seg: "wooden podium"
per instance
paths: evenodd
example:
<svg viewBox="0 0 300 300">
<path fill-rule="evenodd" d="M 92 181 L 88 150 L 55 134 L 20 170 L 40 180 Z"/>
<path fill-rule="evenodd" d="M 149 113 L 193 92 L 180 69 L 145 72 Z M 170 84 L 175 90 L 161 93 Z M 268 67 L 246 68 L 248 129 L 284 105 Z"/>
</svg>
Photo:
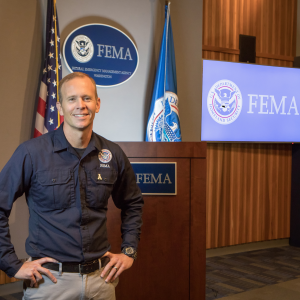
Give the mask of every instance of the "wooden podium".
<svg viewBox="0 0 300 300">
<path fill-rule="evenodd" d="M 205 299 L 205 289 L 206 217 L 206 143 L 199 142 L 158 143 L 142 142 L 118 142 L 120 146 L 132 162 L 177 162 L 177 196 L 144 196 L 145 204 L 143 212 L 143 222 L 141 238 L 138 251 L 138 258 L 131 268 L 122 274 L 116 292 L 118 300 L 200 300 Z M 121 239 L 120 234 L 120 213 L 110 199 L 107 220 L 109 240 L 112 246 L 112 252 L 120 252 Z"/>
</svg>

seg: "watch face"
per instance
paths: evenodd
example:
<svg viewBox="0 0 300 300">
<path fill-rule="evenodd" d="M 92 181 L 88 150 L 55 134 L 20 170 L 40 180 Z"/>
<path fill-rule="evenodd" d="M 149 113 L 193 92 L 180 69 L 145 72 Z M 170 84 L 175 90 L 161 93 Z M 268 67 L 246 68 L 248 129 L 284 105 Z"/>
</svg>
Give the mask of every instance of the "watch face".
<svg viewBox="0 0 300 300">
<path fill-rule="evenodd" d="M 127 254 L 133 254 L 134 253 L 134 249 L 131 247 L 127 248 L 125 250 Z"/>
</svg>

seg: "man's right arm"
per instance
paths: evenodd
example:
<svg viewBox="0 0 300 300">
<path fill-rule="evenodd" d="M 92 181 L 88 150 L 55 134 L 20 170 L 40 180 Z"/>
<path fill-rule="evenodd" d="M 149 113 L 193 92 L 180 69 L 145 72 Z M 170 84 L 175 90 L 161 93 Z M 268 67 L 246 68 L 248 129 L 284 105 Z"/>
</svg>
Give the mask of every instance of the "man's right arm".
<svg viewBox="0 0 300 300">
<path fill-rule="evenodd" d="M 9 231 L 8 220 L 14 201 L 22 195 L 30 186 L 32 171 L 32 164 L 30 156 L 24 144 L 21 144 L 16 150 L 6 165 L 5 165 L 0 174 L 0 269 L 4 271 L 8 276 L 12 277 L 16 274 L 23 264 L 18 258 L 15 252 L 14 247 L 11 242 L 10 233 Z"/>
<path fill-rule="evenodd" d="M 49 277 L 54 283 L 57 281 L 53 274 L 49 270 L 42 267 L 42 264 L 49 262 L 58 262 L 52 258 L 46 257 L 38 260 L 22 263 L 18 258 L 12 245 L 9 231 L 8 220 L 14 201 L 30 188 L 31 178 L 33 173 L 32 162 L 30 155 L 25 145 L 21 144 L 14 153 L 11 158 L 2 170 L 0 174 L 0 269 L 4 271 L 8 276 L 20 279 L 28 279 L 31 281 L 30 286 L 33 287 L 33 286 L 37 287 L 37 282 L 42 279 L 41 273 Z"/>
</svg>

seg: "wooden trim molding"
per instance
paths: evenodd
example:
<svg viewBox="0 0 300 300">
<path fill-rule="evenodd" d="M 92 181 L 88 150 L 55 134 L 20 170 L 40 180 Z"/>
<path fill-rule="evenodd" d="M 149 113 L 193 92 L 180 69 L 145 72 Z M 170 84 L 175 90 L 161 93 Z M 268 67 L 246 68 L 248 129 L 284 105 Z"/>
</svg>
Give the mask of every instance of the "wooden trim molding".
<svg viewBox="0 0 300 300">
<path fill-rule="evenodd" d="M 279 55 L 275 54 L 267 53 L 258 53 L 257 51 L 256 56 L 257 57 L 258 57 L 270 59 L 275 59 L 280 60 L 289 61 L 293 62 L 294 61 L 294 57 L 292 56 Z"/>
<path fill-rule="evenodd" d="M 205 51 L 222 52 L 220 53 L 234 54 L 238 55 L 240 54 L 240 50 L 239 49 L 235 49 L 220 47 L 215 46 L 203 45 L 202 50 Z M 294 57 L 292 56 L 280 55 L 268 53 L 263 53 L 257 52 L 256 55 L 256 57 L 271 59 L 275 59 L 280 60 L 293 62 L 294 61 Z"/>
<path fill-rule="evenodd" d="M 165 157 L 172 158 L 170 157 L 183 158 L 205 158 L 206 156 L 207 146 L 206 142 L 197 143 L 193 142 L 181 142 L 177 143 L 163 142 L 155 143 L 157 142 L 116 142 L 123 150 L 128 157 L 145 157 L 143 158 L 152 157 Z"/>
<path fill-rule="evenodd" d="M 233 49 L 221 47 L 207 45 L 203 45 L 202 48 L 203 51 L 210 51 L 226 53 L 239 55 L 240 54 L 240 50 L 238 49 Z"/>
</svg>

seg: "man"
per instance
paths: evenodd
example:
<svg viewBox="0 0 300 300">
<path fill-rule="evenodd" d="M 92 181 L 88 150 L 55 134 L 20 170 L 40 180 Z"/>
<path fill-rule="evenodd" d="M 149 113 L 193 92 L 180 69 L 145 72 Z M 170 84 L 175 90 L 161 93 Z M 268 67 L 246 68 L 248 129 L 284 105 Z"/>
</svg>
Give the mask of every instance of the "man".
<svg viewBox="0 0 300 300">
<path fill-rule="evenodd" d="M 72 73 L 62 79 L 59 86 L 60 102 L 56 105 L 65 122 L 57 130 L 26 142 L 20 145 L 0 174 L 0 268 L 10 276 L 25 280 L 24 299 L 115 299 L 115 288 L 118 278 L 123 271 L 131 267 L 135 258 L 140 232 L 143 201 L 140 191 L 136 184 L 134 173 L 127 158 L 119 146 L 92 132 L 94 116 L 99 112 L 100 104 L 94 80 L 84 73 Z M 8 225 L 8 218 L 14 201 L 25 192 L 30 214 L 29 225 L 29 236 L 26 242 L 26 251 L 31 257 L 31 261 L 23 263 L 18 259 L 10 240 Z M 106 224 L 107 201 L 111 194 L 116 206 L 121 209 L 122 227 L 122 253 L 116 254 L 109 252 L 110 246 L 107 239 Z"/>
</svg>

